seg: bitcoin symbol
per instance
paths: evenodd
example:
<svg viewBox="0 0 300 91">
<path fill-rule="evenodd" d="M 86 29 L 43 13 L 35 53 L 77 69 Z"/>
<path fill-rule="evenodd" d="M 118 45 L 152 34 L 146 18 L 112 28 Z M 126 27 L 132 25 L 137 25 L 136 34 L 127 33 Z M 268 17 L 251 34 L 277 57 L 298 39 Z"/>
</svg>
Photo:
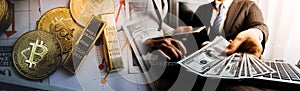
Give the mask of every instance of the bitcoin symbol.
<svg viewBox="0 0 300 91">
<path fill-rule="evenodd" d="M 31 41 L 29 45 L 33 46 L 32 47 L 29 59 L 28 60 L 27 56 L 25 56 L 24 52 L 25 54 L 25 52 L 30 50 L 30 47 L 26 49 L 24 49 L 21 53 L 26 60 L 24 61 L 27 63 L 29 63 L 29 68 L 33 68 L 37 65 L 36 64 L 40 62 L 47 53 L 48 51 L 47 46 L 46 48 L 43 44 L 43 42 L 42 40 L 40 44 L 38 44 L 39 40 L 35 40 L 37 41 L 35 43 L 31 43 Z M 38 53 L 37 51 L 36 53 L 37 48 L 38 47 L 42 48 L 42 52 Z M 41 58 L 35 58 L 35 55 L 39 56 Z"/>
<path fill-rule="evenodd" d="M 51 20 L 50 28 L 50 32 L 57 36 L 59 39 L 64 40 L 71 40 L 73 37 L 72 32 L 73 34 L 74 29 L 75 28 L 72 28 L 68 27 L 72 25 L 62 22 L 65 21 L 71 20 L 69 19 L 59 18 L 59 19 L 55 17 L 54 20 Z"/>
</svg>

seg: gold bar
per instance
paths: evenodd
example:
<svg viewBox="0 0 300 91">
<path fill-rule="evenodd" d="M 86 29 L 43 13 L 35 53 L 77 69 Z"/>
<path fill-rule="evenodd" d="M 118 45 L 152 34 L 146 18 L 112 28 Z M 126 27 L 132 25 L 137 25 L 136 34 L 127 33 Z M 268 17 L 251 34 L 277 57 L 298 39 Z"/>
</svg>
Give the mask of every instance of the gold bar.
<svg viewBox="0 0 300 91">
<path fill-rule="evenodd" d="M 76 41 L 76 42 L 71 51 L 72 52 L 69 52 L 67 57 L 63 65 L 65 68 L 74 74 L 79 70 L 82 64 L 85 60 L 89 52 L 94 46 L 94 45 L 96 41 L 100 36 L 106 27 L 107 23 L 104 21 L 99 19 L 94 16 L 92 16 L 87 27 L 86 26 L 84 30 L 78 41 Z"/>
<path fill-rule="evenodd" d="M 110 72 L 116 71 L 120 70 L 124 68 L 122 60 L 121 55 L 120 47 L 118 39 L 116 26 L 114 18 L 114 14 L 103 14 L 102 16 L 101 14 L 101 19 L 107 21 L 107 27 L 104 32 L 103 40 L 103 47 L 104 57 L 106 62 L 107 70 Z"/>
</svg>

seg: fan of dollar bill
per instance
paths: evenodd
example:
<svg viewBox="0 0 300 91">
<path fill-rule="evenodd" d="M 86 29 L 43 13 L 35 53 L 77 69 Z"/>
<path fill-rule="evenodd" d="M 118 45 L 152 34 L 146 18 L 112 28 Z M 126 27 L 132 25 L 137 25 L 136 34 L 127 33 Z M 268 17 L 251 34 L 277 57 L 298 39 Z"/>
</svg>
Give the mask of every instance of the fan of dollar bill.
<svg viewBox="0 0 300 91">
<path fill-rule="evenodd" d="M 205 77 L 213 77 L 231 79 L 235 79 L 250 78 L 260 76 L 267 74 L 276 72 L 276 71 L 253 55 L 252 54 L 244 53 L 235 53 L 231 55 L 226 55 L 224 52 L 225 48 L 230 44 L 227 40 L 220 36 L 217 36 L 211 43 L 197 51 L 185 58 L 178 62 L 180 65 L 184 67 L 189 71 Z"/>
</svg>

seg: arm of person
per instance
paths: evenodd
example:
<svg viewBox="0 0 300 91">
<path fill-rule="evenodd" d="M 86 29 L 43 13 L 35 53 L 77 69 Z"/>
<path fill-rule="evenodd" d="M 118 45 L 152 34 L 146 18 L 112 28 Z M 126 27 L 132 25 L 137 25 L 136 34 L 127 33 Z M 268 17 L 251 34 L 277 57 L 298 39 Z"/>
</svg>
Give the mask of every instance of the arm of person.
<svg viewBox="0 0 300 91">
<path fill-rule="evenodd" d="M 225 51 L 227 54 L 231 54 L 235 52 L 235 51 L 244 52 L 250 53 L 255 55 L 256 57 L 260 57 L 263 51 L 262 43 L 263 39 L 263 32 L 261 30 L 254 28 L 250 28 L 252 29 L 249 29 L 239 33 L 234 40 L 229 40 L 230 44 Z"/>
<path fill-rule="evenodd" d="M 144 29 L 139 31 L 139 34 L 135 34 L 136 36 L 134 37 L 137 43 L 143 45 L 138 45 L 140 50 L 141 50 L 143 54 L 145 54 L 149 52 L 151 52 L 155 50 L 159 51 L 163 56 L 169 60 L 173 59 L 173 58 L 177 59 L 181 57 L 183 55 L 187 53 L 185 47 L 181 41 L 171 38 L 166 38 L 162 36 L 164 35 L 163 31 L 157 31 L 156 28 L 144 28 Z M 171 31 L 177 31 L 172 28 L 173 30 Z"/>
<path fill-rule="evenodd" d="M 178 40 L 171 38 L 151 38 L 147 39 L 144 43 L 144 45 L 149 47 L 151 50 L 149 51 L 157 50 L 168 60 L 175 59 L 173 58 L 178 59 L 183 55 L 187 53 L 186 49 L 182 42 Z"/>
<path fill-rule="evenodd" d="M 241 52 L 245 52 L 250 53 L 255 55 L 255 56 L 260 58 L 262 53 L 265 46 L 265 44 L 268 38 L 268 30 L 267 26 L 264 22 L 263 16 L 262 13 L 256 4 L 252 4 L 249 8 L 248 14 L 246 18 L 245 16 L 245 21 L 247 21 L 247 23 L 243 26 L 249 27 L 248 29 L 241 32 L 236 36 L 234 40 L 230 40 L 230 44 L 225 51 L 227 54 L 231 54 L 237 51 Z"/>
</svg>

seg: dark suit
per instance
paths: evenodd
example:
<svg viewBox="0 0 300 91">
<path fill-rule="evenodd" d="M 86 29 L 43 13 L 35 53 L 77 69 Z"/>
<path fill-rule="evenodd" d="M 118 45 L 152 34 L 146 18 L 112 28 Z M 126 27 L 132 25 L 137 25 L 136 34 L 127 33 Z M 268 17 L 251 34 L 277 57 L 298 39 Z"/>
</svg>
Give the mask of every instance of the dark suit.
<svg viewBox="0 0 300 91">
<path fill-rule="evenodd" d="M 266 25 L 264 22 L 262 14 L 258 7 L 254 2 L 246 0 L 233 0 L 232 4 L 231 5 L 227 14 L 227 17 L 224 24 L 225 24 L 223 28 L 224 28 L 225 34 L 227 40 L 231 39 L 233 40 L 237 35 L 239 33 L 250 28 L 256 28 L 262 30 L 264 36 L 263 43 L 262 41 L 263 48 L 268 36 L 268 29 Z M 202 5 L 195 11 L 197 12 L 192 12 L 192 10 L 188 10 L 188 8 L 183 4 L 185 3 L 179 3 L 179 17 L 182 22 L 183 20 L 183 23 L 179 21 L 179 25 L 181 26 L 188 25 L 195 27 L 201 27 L 201 26 L 205 25 L 209 28 L 211 24 L 207 24 L 210 20 L 205 18 L 211 18 L 212 14 L 208 13 L 208 11 L 213 11 L 212 8 L 208 9 L 207 7 L 212 7 L 214 3 L 210 3 L 203 5 Z M 165 71 L 164 75 L 161 76 L 162 79 L 158 80 L 154 83 L 158 90 L 167 90 L 173 83 L 177 78 L 178 73 L 179 69 L 178 67 L 168 67 Z M 241 82 L 234 80 L 222 80 L 218 88 L 218 90 L 227 90 L 244 89 L 257 90 L 257 88 L 251 86 L 251 84 L 241 84 Z M 208 36 L 206 31 L 200 31 L 202 32 L 193 34 L 198 44 L 198 45 L 205 41 L 209 40 Z M 205 81 L 207 81 L 205 77 L 198 76 L 197 80 L 192 90 L 198 91 L 202 89 Z M 192 47 L 188 47 L 186 48 L 190 48 Z M 198 47 L 201 48 L 201 46 Z"/>
<path fill-rule="evenodd" d="M 231 39 L 233 40 L 237 35 L 239 33 L 250 28 L 255 28 L 260 29 L 263 33 L 264 38 L 263 39 L 262 43 L 263 49 L 268 38 L 268 29 L 264 21 L 262 13 L 258 7 L 255 3 L 255 2 L 248 0 L 233 0 L 233 1 L 227 13 L 227 17 L 225 21 L 223 29 L 227 40 Z M 194 27 L 200 27 L 198 26 L 209 25 L 206 27 L 211 27 L 210 24 L 204 24 L 201 22 L 207 22 L 209 21 L 205 18 L 210 18 L 212 14 L 207 14 L 212 11 L 213 8 L 206 8 L 209 7 L 213 7 L 214 2 L 203 5 L 202 5 L 195 11 L 197 12 L 192 12 L 186 9 L 184 5 L 181 6 L 180 11 L 180 12 L 184 14 L 180 15 L 179 14 L 180 19 L 187 25 L 190 25 Z"/>
<path fill-rule="evenodd" d="M 265 45 L 265 44 L 268 38 L 268 29 L 264 21 L 262 13 L 258 7 L 255 3 L 255 2 L 248 0 L 233 0 L 233 1 L 230 6 L 227 13 L 227 17 L 225 21 L 223 29 L 225 33 L 226 40 L 235 39 L 238 33 L 251 28 L 256 28 L 262 31 L 264 37 L 262 43 L 261 43 L 264 49 Z M 212 18 L 212 14 L 214 3 L 215 2 L 213 2 L 199 6 L 199 8 L 194 12 L 190 11 L 182 2 L 180 5 L 179 11 L 181 15 L 179 15 L 179 17 L 186 25 L 190 25 L 194 27 L 198 27 L 202 26 L 211 27 L 210 21 L 212 20 L 206 18 Z M 237 89 L 243 90 L 241 89 L 248 90 L 259 90 L 255 84 L 247 83 L 234 80 L 222 80 L 218 88 L 218 90 L 239 90 Z M 202 89 L 202 87 L 205 81 L 203 77 L 198 76 L 198 79 L 193 89 L 193 90 L 197 90 Z M 201 37 L 197 37 L 199 40 L 204 40 L 201 38 L 202 37 L 205 39 L 209 38 L 206 36 L 202 36 Z M 206 32 L 201 32 L 204 33 L 208 33 Z"/>
</svg>

